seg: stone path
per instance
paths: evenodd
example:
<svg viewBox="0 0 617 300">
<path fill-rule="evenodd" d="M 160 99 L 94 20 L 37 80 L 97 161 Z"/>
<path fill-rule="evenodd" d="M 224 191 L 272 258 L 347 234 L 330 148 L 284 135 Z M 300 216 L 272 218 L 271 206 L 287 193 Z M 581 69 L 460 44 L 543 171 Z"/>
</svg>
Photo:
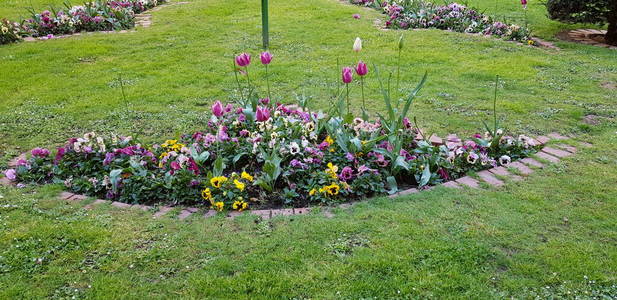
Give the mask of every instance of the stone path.
<svg viewBox="0 0 617 300">
<path fill-rule="evenodd" d="M 605 35 L 607 31 L 606 30 L 586 29 L 578 29 L 574 30 L 566 31 L 556 36 L 562 39 L 580 43 L 590 45 L 612 49 L 617 51 L 617 46 L 612 46 L 595 39 L 599 36 Z"/>
<path fill-rule="evenodd" d="M 535 169 L 544 168 L 547 163 L 559 163 L 561 159 L 577 154 L 578 148 L 562 141 L 571 139 L 556 133 L 552 133 L 545 136 L 539 136 L 534 139 L 539 143 L 543 145 L 550 141 L 560 141 L 554 145 L 545 146 L 537 153 L 530 157 L 511 163 L 505 167 L 500 166 L 477 172 L 476 176 L 466 176 L 441 184 L 447 188 L 459 189 L 468 188 L 472 189 L 499 188 L 511 181 L 518 182 L 523 180 L 535 172 Z M 166 206 L 156 207 L 141 205 L 131 205 L 126 203 L 97 199 L 81 207 L 87 210 L 92 210 L 98 206 L 107 205 L 111 208 L 124 209 L 137 209 L 152 213 L 153 218 L 167 217 L 171 216 L 184 221 L 190 217 L 202 217 L 209 218 L 219 214 L 214 210 L 195 207 L 174 207 Z M 246 213 L 256 215 L 266 220 L 278 216 L 285 216 L 306 215 L 316 208 L 307 208 L 270 209 L 258 210 L 251 210 L 244 212 L 227 212 L 226 217 L 231 219 Z M 63 192 L 57 197 L 62 200 L 80 202 L 89 198 L 89 197 L 68 192 Z M 407 189 L 390 196 L 392 198 L 424 192 L 435 187 L 427 187 L 421 189 L 413 188 Z M 447 143 L 461 143 L 460 139 L 454 135 L 450 135 L 444 139 L 436 136 L 432 140 L 434 144 Z M 328 218 L 334 217 L 333 208 L 321 207 L 319 209 L 321 214 Z M 26 158 L 25 153 L 9 162 L 9 167 L 16 167 L 18 160 Z M 345 210 L 360 202 L 340 204 L 337 208 Z M 11 185 L 12 183 L 3 177 L 0 181 L 1 185 Z M 593 146 L 586 142 L 577 142 L 580 146 L 588 148 Z M 172 212 L 179 212 L 173 216 Z"/>
</svg>

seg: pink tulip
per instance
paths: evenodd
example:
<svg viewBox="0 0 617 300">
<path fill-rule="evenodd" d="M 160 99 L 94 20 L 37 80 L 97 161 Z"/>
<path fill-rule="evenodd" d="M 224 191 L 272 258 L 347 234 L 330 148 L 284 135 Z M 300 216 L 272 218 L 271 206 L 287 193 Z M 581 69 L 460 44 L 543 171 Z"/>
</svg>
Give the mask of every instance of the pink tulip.
<svg viewBox="0 0 617 300">
<path fill-rule="evenodd" d="M 346 84 L 348 84 L 352 82 L 353 76 L 353 72 L 351 68 L 347 67 L 344 67 L 342 71 L 342 81 Z"/>
<path fill-rule="evenodd" d="M 523 5 L 527 5 L 527 0 L 521 0 L 521 4 Z"/>
<path fill-rule="evenodd" d="M 356 19 L 360 19 L 361 18 L 360 14 L 353 14 L 353 18 Z"/>
<path fill-rule="evenodd" d="M 256 117 L 257 121 L 263 122 L 268 120 L 270 117 L 270 110 L 266 107 L 259 107 L 257 108 Z"/>
<path fill-rule="evenodd" d="M 250 65 L 251 58 L 250 54 L 246 53 L 239 54 L 241 55 L 236 56 L 235 60 L 237 65 L 243 67 Z"/>
<path fill-rule="evenodd" d="M 216 117 L 220 117 L 223 115 L 224 111 L 224 109 L 222 103 L 219 101 L 217 101 L 212 105 L 211 110 L 212 108 L 212 112 Z"/>
<path fill-rule="evenodd" d="M 365 76 L 368 72 L 367 66 L 363 61 L 359 61 L 359 62 L 356 68 L 356 73 L 360 76 Z"/>
<path fill-rule="evenodd" d="M 266 65 L 270 64 L 271 61 L 273 56 L 267 51 L 262 53 L 261 53 L 260 57 L 262 64 Z"/>
</svg>

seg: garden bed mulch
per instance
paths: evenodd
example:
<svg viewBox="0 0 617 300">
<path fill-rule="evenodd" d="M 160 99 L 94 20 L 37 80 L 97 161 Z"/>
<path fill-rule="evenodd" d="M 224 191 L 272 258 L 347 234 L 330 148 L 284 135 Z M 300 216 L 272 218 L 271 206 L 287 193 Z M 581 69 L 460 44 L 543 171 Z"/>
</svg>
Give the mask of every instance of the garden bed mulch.
<svg viewBox="0 0 617 300">
<path fill-rule="evenodd" d="M 534 157 L 530 157 L 510 163 L 507 167 L 500 166 L 478 172 L 475 177 L 469 175 L 455 180 L 442 183 L 444 187 L 456 189 L 469 188 L 475 189 L 486 188 L 498 188 L 505 185 L 509 181 L 520 181 L 534 172 L 534 168 L 544 168 L 545 163 L 557 163 L 563 158 L 576 154 L 577 150 L 575 146 L 566 143 L 563 141 L 572 139 L 554 132 L 545 136 L 539 136 L 534 139 L 544 146 Z M 100 205 L 108 205 L 122 209 L 139 209 L 152 213 L 153 219 L 165 216 L 171 216 L 173 211 L 180 211 L 174 216 L 180 220 L 184 220 L 194 215 L 202 215 L 207 218 L 218 214 L 214 209 L 191 207 L 177 207 L 163 206 L 157 207 L 141 205 L 132 205 L 126 203 L 97 199 L 82 207 L 88 210 Z M 265 219 L 270 219 L 277 216 L 307 215 L 316 208 L 307 206 L 306 208 L 290 208 L 255 210 L 245 212 Z M 76 202 L 80 202 L 90 197 L 68 192 L 61 192 L 58 199 Z M 423 189 L 412 188 L 404 190 L 389 196 L 392 198 L 422 192 L 435 187 L 428 187 Z M 453 136 L 449 136 L 444 139 L 437 137 L 432 138 L 432 143 L 457 143 L 461 140 Z M 335 216 L 331 207 L 320 207 L 316 209 L 326 217 L 330 218 Z M 232 219 L 245 213 L 243 212 L 233 211 L 226 213 L 226 217 Z M 25 153 L 9 162 L 9 167 L 16 167 L 18 159 L 25 159 Z M 347 209 L 361 201 L 350 203 L 344 203 L 336 206 L 341 209 Z M 0 181 L 1 185 L 14 185 L 4 176 Z M 588 148 L 593 146 L 585 142 L 579 142 L 579 145 Z M 545 145 L 550 141 L 557 141 L 554 147 Z"/>
<path fill-rule="evenodd" d="M 557 34 L 557 38 L 567 41 L 585 44 L 589 45 L 617 50 L 617 46 L 613 46 L 606 43 L 604 39 L 604 35 L 606 34 L 606 30 L 586 29 L 574 29 L 576 30 L 563 31 Z"/>
<path fill-rule="evenodd" d="M 152 25 L 152 17 L 151 12 L 157 11 L 163 8 L 176 5 L 187 4 L 191 2 L 169 2 L 164 4 L 157 6 L 140 14 L 135 14 L 135 27 L 140 27 L 147 28 Z M 84 35 L 90 35 L 98 32 L 96 31 L 90 32 L 77 32 L 72 34 L 60 35 L 54 35 L 53 38 L 45 37 L 24 37 L 22 41 L 28 42 L 32 42 L 53 39 L 74 37 Z M 107 31 L 97 31 L 100 33 L 105 34 L 116 33 L 123 34 L 121 33 L 137 32 L 133 29 L 131 30 Z"/>
</svg>

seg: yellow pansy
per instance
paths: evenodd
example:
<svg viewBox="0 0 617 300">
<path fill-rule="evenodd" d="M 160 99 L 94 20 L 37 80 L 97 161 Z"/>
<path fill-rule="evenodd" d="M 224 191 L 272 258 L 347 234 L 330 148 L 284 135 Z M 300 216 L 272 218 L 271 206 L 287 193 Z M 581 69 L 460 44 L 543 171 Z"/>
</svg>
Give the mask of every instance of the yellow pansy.
<svg viewBox="0 0 617 300">
<path fill-rule="evenodd" d="M 232 208 L 239 211 L 242 211 L 248 208 L 248 203 L 244 201 L 240 200 L 238 200 L 233 203 Z"/>
<path fill-rule="evenodd" d="M 209 201 L 213 204 L 213 199 L 211 191 L 209 188 L 205 188 L 201 193 L 202 198 Z"/>
<path fill-rule="evenodd" d="M 219 202 L 221 201 L 214 203 L 213 208 L 218 211 L 222 211 L 224 208 L 224 202 Z"/>
<path fill-rule="evenodd" d="M 233 182 L 236 188 L 240 190 L 241 191 L 243 191 L 245 188 L 245 184 L 240 181 L 236 179 Z"/>
<path fill-rule="evenodd" d="M 223 176 L 219 176 L 217 177 L 213 177 L 210 181 L 211 185 L 216 188 L 221 188 L 222 184 L 226 182 L 227 181 L 227 177 Z"/>
<path fill-rule="evenodd" d="M 334 144 L 334 141 L 332 137 L 328 135 L 325 139 L 324 141 L 328 143 L 330 145 Z"/>
<path fill-rule="evenodd" d="M 338 178 L 337 175 L 338 170 L 338 166 L 334 165 L 331 162 L 327 164 L 327 169 L 324 171 L 328 174 L 334 179 Z"/>
<path fill-rule="evenodd" d="M 253 176 L 252 176 L 248 173 L 244 171 L 241 174 L 241 178 L 244 179 L 245 179 L 251 182 L 254 180 Z"/>
<path fill-rule="evenodd" d="M 314 188 L 309 191 L 309 195 L 311 196 L 316 195 L 314 194 L 318 191 Z"/>
<path fill-rule="evenodd" d="M 328 195 L 329 196 L 331 196 L 338 195 L 340 188 L 338 184 L 334 183 L 330 184 L 332 185 L 322 187 L 319 191 Z"/>
</svg>

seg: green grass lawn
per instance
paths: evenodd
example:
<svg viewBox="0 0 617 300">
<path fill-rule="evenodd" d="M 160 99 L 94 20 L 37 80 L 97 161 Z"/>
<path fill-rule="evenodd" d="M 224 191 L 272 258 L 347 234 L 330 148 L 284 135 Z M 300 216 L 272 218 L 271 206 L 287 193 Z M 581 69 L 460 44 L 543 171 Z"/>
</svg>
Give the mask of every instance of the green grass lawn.
<svg viewBox="0 0 617 300">
<path fill-rule="evenodd" d="M 271 0 L 271 52 L 276 56 L 270 69 L 276 101 L 292 103 L 297 95 L 313 96 L 311 108 L 327 109 L 340 74 L 335 62 L 349 65 L 360 59 L 379 65 L 383 74 L 394 70 L 398 36 L 403 33 L 407 42 L 402 58 L 404 82 L 412 86 L 428 70 L 430 78 L 413 108 L 420 125 L 442 135 L 453 132 L 468 134 L 478 132 L 490 109 L 492 86 L 496 74 L 502 78 L 499 102 L 504 125 L 515 133 L 539 134 L 556 131 L 592 141 L 595 146 L 544 170 L 539 170 L 523 183 L 511 183 L 499 190 L 453 192 L 442 188 L 396 199 L 378 198 L 338 213 L 331 220 L 318 214 L 259 222 L 249 215 L 233 220 L 192 217 L 186 221 L 169 218 L 152 220 L 151 214 L 101 207 L 92 212 L 81 209 L 82 205 L 56 201 L 60 186 L 31 187 L 24 189 L 0 187 L 0 298 L 82 297 L 87 298 L 298 298 L 333 299 L 434 297 L 441 298 L 526 298 L 589 292 L 617 296 L 617 242 L 617 151 L 617 90 L 600 87 L 603 82 L 617 82 L 617 51 L 556 41 L 561 51 L 540 49 L 495 39 L 434 30 L 408 31 L 381 31 L 372 24 L 382 14 L 333 0 L 289 1 Z M 13 156 L 35 146 L 55 146 L 86 131 L 135 133 L 145 140 L 157 141 L 204 126 L 209 105 L 216 99 L 228 100 L 238 95 L 231 70 L 232 55 L 247 51 L 258 55 L 261 37 L 259 2 L 234 0 L 197 0 L 153 12 L 153 26 L 122 34 L 88 34 L 72 38 L 0 46 L 0 169 Z M 550 41 L 559 30 L 576 27 L 547 20 L 543 5 L 530 0 L 530 22 L 537 35 Z M 371 64 L 367 91 L 372 112 L 383 110 Z M 0 16 L 17 17 L 24 13 L 22 1 L 0 0 Z M 499 1 L 496 15 L 521 17 L 519 1 Z M 263 69 L 256 63 L 251 66 L 252 77 L 264 92 Z M 492 14 L 495 10 L 495 0 L 469 1 Z M 581 122 L 583 115 L 597 114 L 602 122 L 594 127 Z M 356 35 L 364 40 L 364 48 L 359 56 L 350 51 Z M 123 102 L 118 79 L 122 75 L 128 99 Z M 359 86 L 352 87 L 353 103 L 360 103 Z M 50 0 L 33 2 L 42 9 Z M 354 12 L 363 15 L 359 21 L 352 18 Z"/>
</svg>

